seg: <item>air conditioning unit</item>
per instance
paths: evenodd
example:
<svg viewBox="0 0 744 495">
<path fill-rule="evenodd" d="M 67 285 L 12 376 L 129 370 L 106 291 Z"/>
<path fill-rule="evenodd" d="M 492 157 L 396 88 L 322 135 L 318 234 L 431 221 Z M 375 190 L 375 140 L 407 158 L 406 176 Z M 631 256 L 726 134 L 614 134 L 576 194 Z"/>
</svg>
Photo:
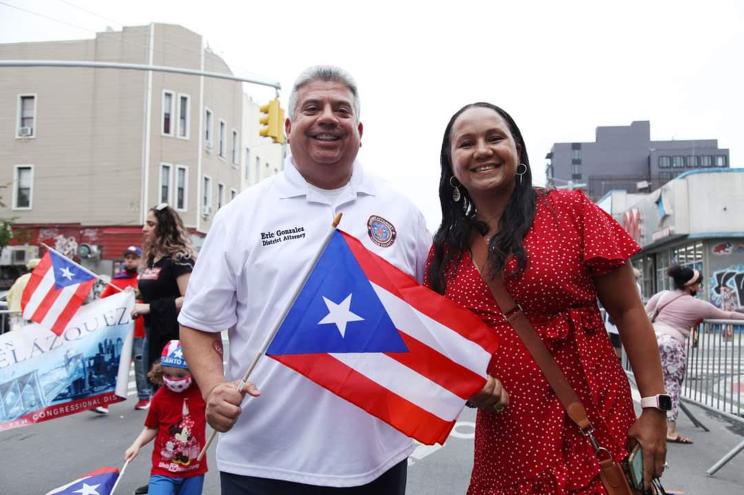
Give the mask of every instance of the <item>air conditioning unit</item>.
<svg viewBox="0 0 744 495">
<path fill-rule="evenodd" d="M 33 136 L 33 127 L 20 127 L 19 130 L 19 136 L 24 137 L 29 137 Z"/>
<path fill-rule="evenodd" d="M 202 207 L 202 217 L 204 218 L 208 218 L 210 214 L 211 216 L 212 210 L 212 209 L 211 205 L 207 205 Z"/>
</svg>

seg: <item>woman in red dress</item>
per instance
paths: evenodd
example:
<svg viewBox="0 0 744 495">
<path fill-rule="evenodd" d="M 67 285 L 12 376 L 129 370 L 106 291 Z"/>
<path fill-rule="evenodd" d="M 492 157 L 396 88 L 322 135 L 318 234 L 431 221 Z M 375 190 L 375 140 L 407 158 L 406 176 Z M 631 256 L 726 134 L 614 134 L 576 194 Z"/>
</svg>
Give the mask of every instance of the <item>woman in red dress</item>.
<svg viewBox="0 0 744 495">
<path fill-rule="evenodd" d="M 586 407 L 599 441 L 619 462 L 626 457 L 629 436 L 638 441 L 644 450 L 646 479 L 662 473 L 665 460 L 665 412 L 647 407 L 636 420 L 628 382 L 605 332 L 596 302 L 598 297 L 619 327 L 642 397 L 665 393 L 654 334 L 636 290 L 629 259 L 639 248 L 612 218 L 598 208 L 582 192 L 533 189 L 527 153 L 520 131 L 506 111 L 485 102 L 465 106 L 452 117 L 446 129 L 441 154 L 440 200 L 444 219 L 435 236 L 427 272 L 428 285 L 479 315 L 498 334 L 501 344 L 490 365 L 489 374 L 499 379 L 509 394 L 509 405 L 500 412 L 479 407 L 476 430 L 474 466 L 468 493 L 472 495 L 557 494 L 606 494 L 599 477 L 599 467 L 592 446 L 570 419 L 512 327 L 505 322 L 480 272 L 495 274 L 503 271 L 507 290 L 520 305 Z M 470 255 L 471 235 L 482 236 L 489 246 L 487 266 L 477 267 Z"/>
</svg>

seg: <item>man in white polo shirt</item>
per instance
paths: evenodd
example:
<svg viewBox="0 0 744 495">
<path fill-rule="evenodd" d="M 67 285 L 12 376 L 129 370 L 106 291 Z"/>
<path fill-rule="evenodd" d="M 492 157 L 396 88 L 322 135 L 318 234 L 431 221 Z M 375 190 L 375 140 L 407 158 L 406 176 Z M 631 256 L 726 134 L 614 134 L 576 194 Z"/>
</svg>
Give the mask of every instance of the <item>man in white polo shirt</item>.
<svg viewBox="0 0 744 495">
<path fill-rule="evenodd" d="M 421 281 L 430 238 L 422 215 L 411 203 L 380 180 L 367 174 L 356 161 L 363 129 L 359 116 L 359 100 L 355 84 L 349 75 L 336 67 L 312 67 L 300 75 L 290 96 L 286 129 L 292 155 L 286 159 L 284 172 L 245 191 L 218 212 L 199 255 L 179 317 L 183 347 L 191 369 L 207 402 L 207 417 L 211 426 L 222 433 L 216 450 L 223 494 L 279 495 L 326 494 L 404 494 L 406 479 L 406 459 L 413 449 L 411 440 L 381 421 L 274 360 L 262 356 L 250 379 L 253 384 L 238 392 L 236 384 L 287 307 L 331 227 L 335 214 L 343 212 L 340 228 L 360 239 L 367 248 Z M 229 362 L 227 376 L 223 376 L 220 331 L 229 328 Z"/>
</svg>

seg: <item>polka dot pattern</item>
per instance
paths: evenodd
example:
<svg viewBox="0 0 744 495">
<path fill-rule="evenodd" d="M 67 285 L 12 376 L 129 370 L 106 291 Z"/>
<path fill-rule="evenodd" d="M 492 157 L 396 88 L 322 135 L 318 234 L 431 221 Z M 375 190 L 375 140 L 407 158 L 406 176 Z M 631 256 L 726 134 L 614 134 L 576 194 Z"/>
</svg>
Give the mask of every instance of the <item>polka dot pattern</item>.
<svg viewBox="0 0 744 495">
<path fill-rule="evenodd" d="M 584 404 L 602 445 L 619 461 L 625 457 L 627 433 L 635 418 L 629 385 L 609 342 L 596 303 L 597 296 L 592 278 L 618 268 L 640 249 L 613 219 L 578 191 L 552 191 L 539 197 L 534 223 L 524 240 L 529 264 L 520 278 L 507 277 L 506 288 L 520 304 Z M 446 296 L 479 315 L 500 338 L 500 346 L 490 362 L 489 373 L 502 381 L 510 396 L 510 405 L 500 414 L 478 411 L 474 463 L 468 495 L 561 494 L 605 494 L 598 477 L 599 468 L 591 446 L 567 416 L 557 398 L 512 327 L 505 323 L 487 285 L 483 282 L 468 253 L 464 253 L 461 263 L 448 272 Z M 516 259 L 507 261 L 507 270 L 515 269 Z"/>
</svg>

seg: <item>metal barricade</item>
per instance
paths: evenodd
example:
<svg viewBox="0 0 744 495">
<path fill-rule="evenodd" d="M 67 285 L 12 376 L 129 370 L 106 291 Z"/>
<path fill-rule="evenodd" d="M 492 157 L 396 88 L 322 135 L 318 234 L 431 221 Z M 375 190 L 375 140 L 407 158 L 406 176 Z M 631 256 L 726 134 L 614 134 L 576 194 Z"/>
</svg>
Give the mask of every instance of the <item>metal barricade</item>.
<svg viewBox="0 0 744 495">
<path fill-rule="evenodd" d="M 744 323 L 740 320 L 705 320 L 687 340 L 687 367 L 681 395 L 683 400 L 723 415 L 733 420 L 744 423 Z M 707 475 L 713 475 L 744 448 L 743 441 L 708 470 Z"/>
</svg>

